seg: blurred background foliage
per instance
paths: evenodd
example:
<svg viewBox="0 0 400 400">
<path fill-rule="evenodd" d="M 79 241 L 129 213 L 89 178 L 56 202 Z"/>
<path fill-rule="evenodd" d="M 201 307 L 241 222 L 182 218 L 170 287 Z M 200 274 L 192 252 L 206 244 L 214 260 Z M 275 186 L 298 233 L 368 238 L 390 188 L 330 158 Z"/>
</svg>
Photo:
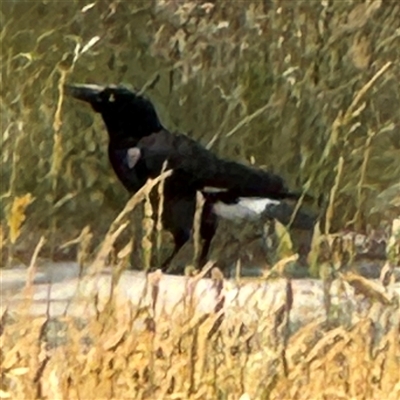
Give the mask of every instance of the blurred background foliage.
<svg viewBox="0 0 400 400">
<path fill-rule="evenodd" d="M 1 146 L 2 235 L 9 238 L 6 216 L 16 198 L 31 194 L 19 246 L 29 248 L 44 233 L 48 239 L 47 250 L 78 235 L 89 224 L 95 237 L 100 237 L 129 197 L 109 167 L 106 150 L 107 136 L 101 119 L 86 106 L 63 97 L 62 82 L 99 83 L 121 83 L 138 88 L 147 87 L 146 94 L 154 103 L 164 125 L 196 138 L 222 156 L 262 166 L 283 175 L 292 189 L 305 189 L 323 205 L 328 202 L 331 189 L 337 180 L 330 226 L 332 231 L 345 228 L 363 230 L 399 215 L 400 199 L 400 2 L 387 0 L 347 1 L 322 0 L 204 1 L 159 0 L 129 1 L 7 1 L 1 3 Z"/>
</svg>

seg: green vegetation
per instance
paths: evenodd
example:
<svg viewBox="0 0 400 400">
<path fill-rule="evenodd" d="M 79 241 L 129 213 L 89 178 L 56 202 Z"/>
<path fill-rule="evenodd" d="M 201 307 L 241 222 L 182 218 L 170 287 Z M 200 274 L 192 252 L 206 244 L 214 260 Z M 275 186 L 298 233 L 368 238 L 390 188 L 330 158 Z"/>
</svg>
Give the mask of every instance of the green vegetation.
<svg viewBox="0 0 400 400">
<path fill-rule="evenodd" d="M 16 197 L 30 193 L 35 199 L 27 210 L 28 215 L 18 249 L 34 245 L 43 233 L 48 240 L 43 251 L 57 250 L 56 244 L 76 237 L 85 226 L 89 224 L 96 242 L 128 198 L 109 167 L 106 152 L 107 135 L 100 119 L 87 108 L 74 104 L 59 91 L 63 82 L 125 83 L 140 88 L 147 86 L 147 94 L 155 103 L 165 125 L 189 134 L 212 146 L 221 155 L 267 167 L 283 175 L 292 188 L 308 188 L 315 200 L 324 195 L 323 205 L 330 210 L 328 224 L 334 231 L 347 226 L 363 229 L 393 218 L 399 210 L 400 150 L 400 93 L 399 84 L 400 68 L 399 5 L 395 2 L 321 2 L 298 1 L 189 3 L 181 4 L 172 1 L 96 2 L 90 4 L 84 1 L 54 2 L 2 2 L 2 44 L 1 61 L 2 83 L 2 150 L 1 165 L 2 221 Z M 8 228 L 3 221 L 4 237 L 8 237 Z M 329 193 L 335 187 L 331 201 Z"/>
</svg>

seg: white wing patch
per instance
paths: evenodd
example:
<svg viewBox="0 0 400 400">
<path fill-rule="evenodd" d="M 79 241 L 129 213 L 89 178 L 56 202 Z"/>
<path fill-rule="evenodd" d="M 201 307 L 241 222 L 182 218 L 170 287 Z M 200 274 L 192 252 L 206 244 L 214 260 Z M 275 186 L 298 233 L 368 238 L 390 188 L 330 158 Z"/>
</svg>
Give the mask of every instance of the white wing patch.
<svg viewBox="0 0 400 400">
<path fill-rule="evenodd" d="M 141 154 L 140 149 L 136 147 L 132 147 L 134 148 L 129 148 L 127 151 L 127 158 L 128 166 L 131 170 L 136 165 L 140 158 Z"/>
<path fill-rule="evenodd" d="M 268 205 L 275 205 L 280 203 L 279 201 L 266 198 L 239 198 L 238 202 L 234 204 L 227 204 L 220 201 L 214 204 L 213 209 L 216 214 L 221 217 L 225 219 L 232 220 L 257 220 L 260 216 L 265 210 Z"/>
<path fill-rule="evenodd" d="M 217 193 L 226 192 L 229 190 L 225 188 L 209 187 L 204 187 L 201 191 L 201 192 L 208 193 Z"/>
</svg>

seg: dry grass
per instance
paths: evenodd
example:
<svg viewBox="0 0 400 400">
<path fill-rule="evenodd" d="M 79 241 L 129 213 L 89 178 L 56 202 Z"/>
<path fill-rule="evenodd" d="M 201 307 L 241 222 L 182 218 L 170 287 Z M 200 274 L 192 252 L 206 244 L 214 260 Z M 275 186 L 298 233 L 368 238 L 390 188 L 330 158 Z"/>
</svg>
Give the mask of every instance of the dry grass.
<svg viewBox="0 0 400 400">
<path fill-rule="evenodd" d="M 291 298 L 290 281 L 287 285 L 286 303 L 277 311 L 269 313 L 254 309 L 256 318 L 243 319 L 239 308 L 234 317 L 224 318 L 223 297 L 212 313 L 203 314 L 196 311 L 195 300 L 187 289 L 183 311 L 168 313 L 161 307 L 156 311 L 158 276 L 151 276 L 147 288 L 151 301 L 143 301 L 143 305 L 137 308 L 128 302 L 117 302 L 113 295 L 104 305 L 98 305 L 95 295 L 86 305 L 98 310 L 91 318 L 87 313 L 80 318 L 68 316 L 56 318 L 30 317 L 22 313 L 4 313 L 1 322 L 1 398 L 24 399 L 240 399 L 309 399 L 398 399 L 400 395 L 400 372 L 399 309 L 397 304 L 370 303 L 366 309 L 344 311 L 352 322 L 345 325 L 319 320 L 308 324 L 290 335 L 288 324 L 292 302 L 296 302 L 296 297 Z"/>
<path fill-rule="evenodd" d="M 86 2 L 2 2 L 1 27 L 2 118 L 1 202 L 0 248 L 3 262 L 21 254 L 34 255 L 23 259 L 29 267 L 25 302 L 19 311 L 3 311 L 0 322 L 1 398 L 21 399 L 333 399 L 400 399 L 400 303 L 386 292 L 400 257 L 400 232 L 394 229 L 387 247 L 388 259 L 379 285 L 340 270 L 354 258 L 354 248 L 330 233 L 347 226 L 361 230 L 389 225 L 399 216 L 399 107 L 400 50 L 398 28 L 400 8 L 396 2 L 257 1 L 204 3 L 197 1 Z M 149 268 L 153 251 L 161 252 L 160 208 L 152 211 L 147 200 L 144 217 L 137 213 L 134 234 L 127 234 L 128 216 L 139 202 L 147 199 L 151 184 L 131 199 L 115 220 L 115 213 L 124 205 L 124 191 L 111 172 L 107 161 L 105 129 L 91 111 L 74 105 L 73 109 L 63 96 L 62 85 L 64 81 L 128 83 L 138 86 L 154 101 L 165 125 L 192 134 L 219 154 L 268 167 L 284 175 L 290 186 L 309 190 L 316 199 L 325 194 L 325 224 L 316 227 L 311 255 L 313 272 L 323 278 L 325 318 L 294 328 L 291 319 L 296 300 L 290 279 L 286 283 L 285 300 L 277 310 L 266 311 L 255 308 L 250 320 L 239 307 L 228 319 L 224 307 L 226 285 L 217 269 L 212 270 L 216 300 L 213 312 L 200 313 L 189 285 L 183 307 L 171 313 L 157 309 L 160 275 L 150 275 L 141 306 L 118 299 L 115 290 L 132 248 L 141 250 L 143 265 Z M 79 306 L 94 310 L 93 314 L 35 317 L 28 315 L 38 254 L 75 258 L 73 243 L 78 245 L 77 256 L 83 275 L 97 274 L 112 257 L 114 264 L 111 291 L 107 301 L 100 303 L 96 291 Z M 347 307 L 331 300 L 332 282 L 339 282 L 345 297 L 349 286 L 357 293 L 357 307 Z M 295 259 L 290 241 L 282 231 L 281 255 L 287 257 L 276 265 L 274 272 L 283 273 L 287 264 Z M 125 235 L 119 252 L 112 256 L 113 245 Z M 154 226 L 151 213 L 158 215 L 158 223 Z M 95 257 L 90 252 L 97 246 Z"/>
</svg>

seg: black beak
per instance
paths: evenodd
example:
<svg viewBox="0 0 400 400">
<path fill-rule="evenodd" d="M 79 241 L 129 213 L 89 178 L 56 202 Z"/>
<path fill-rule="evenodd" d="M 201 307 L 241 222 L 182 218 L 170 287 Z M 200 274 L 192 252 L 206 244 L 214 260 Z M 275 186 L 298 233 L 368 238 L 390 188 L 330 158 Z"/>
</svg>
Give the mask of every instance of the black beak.
<svg viewBox="0 0 400 400">
<path fill-rule="evenodd" d="M 64 85 L 64 89 L 66 94 L 71 96 L 75 98 L 89 103 L 94 104 L 99 101 L 99 95 L 104 89 L 104 87 L 98 85 L 92 84 L 73 84 L 69 85 Z"/>
</svg>

